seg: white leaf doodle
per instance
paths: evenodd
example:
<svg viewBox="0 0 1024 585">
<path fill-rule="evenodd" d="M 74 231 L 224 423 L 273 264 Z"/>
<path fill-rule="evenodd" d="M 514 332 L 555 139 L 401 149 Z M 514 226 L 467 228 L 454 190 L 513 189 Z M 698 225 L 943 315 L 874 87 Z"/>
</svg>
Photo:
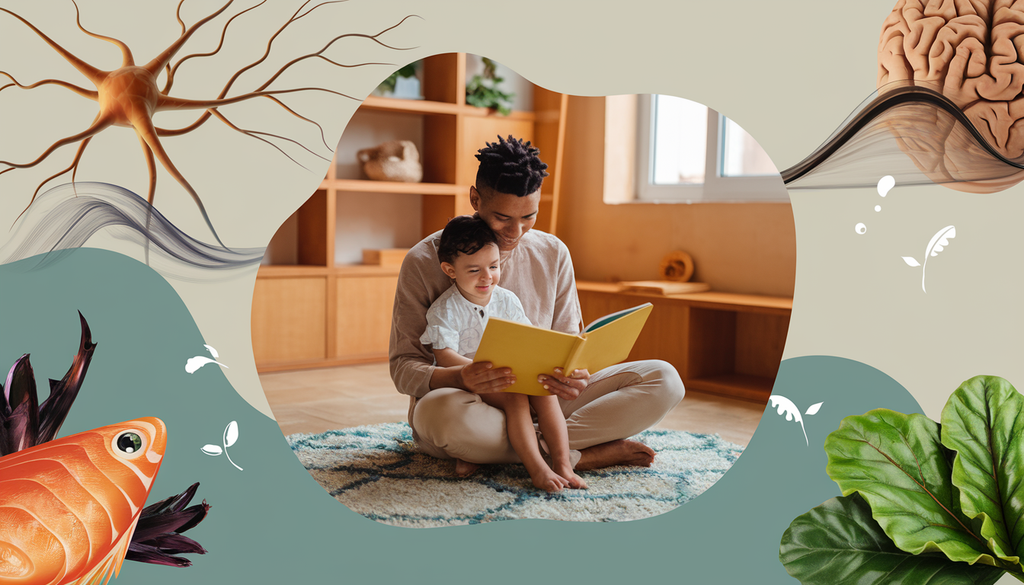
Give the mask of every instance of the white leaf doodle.
<svg viewBox="0 0 1024 585">
<path fill-rule="evenodd" d="M 769 400 L 772 407 L 777 409 L 779 415 L 785 415 L 787 421 L 794 421 L 799 422 L 805 438 L 805 442 L 809 447 L 809 442 L 801 413 L 799 408 L 789 399 L 783 396 L 774 394 L 769 396 Z M 808 417 L 817 414 L 824 402 L 819 402 L 809 407 L 805 413 Z"/>
<path fill-rule="evenodd" d="M 210 363 L 214 363 L 223 367 L 228 368 L 228 366 L 224 364 L 203 356 L 195 356 L 186 361 L 185 369 L 187 373 L 192 374 L 202 367 Z M 214 358 L 219 358 L 217 351 L 212 346 L 203 344 Z"/>
<path fill-rule="evenodd" d="M 231 421 L 225 429 L 223 436 L 223 448 L 210 444 L 201 447 L 202 452 L 211 456 L 218 456 L 223 453 L 227 457 L 228 461 L 240 471 L 243 469 L 233 461 L 226 449 L 235 444 L 239 435 L 238 425 L 237 421 Z"/>
<path fill-rule="evenodd" d="M 236 421 L 231 421 L 225 431 L 224 439 L 224 443 L 226 447 L 232 446 L 237 441 L 238 435 L 238 426 Z"/>
<path fill-rule="evenodd" d="M 949 239 L 954 238 L 956 234 L 955 226 L 951 225 L 938 231 L 931 239 L 927 245 L 923 264 L 917 261 L 915 258 L 906 256 L 902 257 L 906 264 L 912 267 L 922 267 L 922 290 L 927 293 L 925 280 L 927 263 L 929 258 L 937 256 L 939 252 L 943 251 L 945 247 L 949 245 Z"/>
</svg>

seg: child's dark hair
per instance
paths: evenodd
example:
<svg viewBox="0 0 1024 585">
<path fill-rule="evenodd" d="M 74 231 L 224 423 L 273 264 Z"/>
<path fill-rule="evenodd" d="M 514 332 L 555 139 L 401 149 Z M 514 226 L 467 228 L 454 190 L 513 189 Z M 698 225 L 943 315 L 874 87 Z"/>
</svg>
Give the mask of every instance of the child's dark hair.
<svg viewBox="0 0 1024 585">
<path fill-rule="evenodd" d="M 509 135 L 507 140 L 503 140 L 499 134 L 497 143 L 486 143 L 486 147 L 479 150 L 476 158 L 480 161 L 476 178 L 476 188 L 479 190 L 485 186 L 499 193 L 510 194 L 522 197 L 532 194 L 540 189 L 544 178 L 548 176 L 546 170 L 548 165 L 539 159 L 539 149 L 532 147 L 529 141 L 524 144 L 521 139 L 516 139 Z"/>
<path fill-rule="evenodd" d="M 495 234 L 483 220 L 475 216 L 459 216 L 450 220 L 442 232 L 438 249 L 438 260 L 452 264 L 459 254 L 472 255 L 485 246 L 491 244 L 497 246 L 498 244 Z"/>
</svg>

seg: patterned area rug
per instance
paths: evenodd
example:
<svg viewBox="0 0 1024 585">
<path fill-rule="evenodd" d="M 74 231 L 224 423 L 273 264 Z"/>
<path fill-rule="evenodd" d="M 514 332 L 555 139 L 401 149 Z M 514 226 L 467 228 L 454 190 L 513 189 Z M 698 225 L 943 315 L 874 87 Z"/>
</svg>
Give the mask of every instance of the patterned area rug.
<svg viewBox="0 0 1024 585">
<path fill-rule="evenodd" d="M 712 435 L 662 430 L 646 431 L 632 438 L 644 442 L 658 453 L 651 468 L 614 467 L 580 473 L 590 487 L 586 490 L 565 490 L 553 495 L 534 488 L 523 465 L 483 465 L 472 477 L 464 479 L 454 476 L 454 461 L 440 460 L 417 451 L 407 423 L 387 423 L 326 432 L 319 434 L 296 434 L 286 437 L 294 452 L 313 477 L 340 502 L 357 513 L 386 524 L 410 527 L 431 527 L 472 524 L 502 520 L 531 518 L 603 522 L 641 519 L 665 513 L 701 494 L 718 480 L 738 458 L 743 448 Z"/>
</svg>

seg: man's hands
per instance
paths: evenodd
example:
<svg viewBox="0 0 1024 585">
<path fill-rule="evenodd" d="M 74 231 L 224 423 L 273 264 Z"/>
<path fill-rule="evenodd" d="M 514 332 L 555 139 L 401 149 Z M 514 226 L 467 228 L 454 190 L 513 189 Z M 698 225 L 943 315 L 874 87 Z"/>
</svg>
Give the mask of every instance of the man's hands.
<svg viewBox="0 0 1024 585">
<path fill-rule="evenodd" d="M 431 383 L 431 388 L 450 387 L 457 387 L 475 394 L 486 394 L 504 391 L 515 383 L 516 377 L 509 367 L 495 368 L 491 362 L 479 362 L 460 366 L 444 367 L 436 368 Z M 540 375 L 537 380 L 551 393 L 565 400 L 574 400 L 589 384 L 590 373 L 585 369 L 574 370 L 571 376 L 565 376 L 560 368 L 556 368 L 551 375 Z"/>
<path fill-rule="evenodd" d="M 561 368 L 556 368 L 553 375 L 542 375 L 538 376 L 538 382 L 542 384 L 545 389 L 562 399 L 567 400 L 572 400 L 578 397 L 582 391 L 586 388 L 589 383 L 590 374 L 588 370 L 584 369 L 575 369 L 569 377 L 564 376 Z"/>
<path fill-rule="evenodd" d="M 505 367 L 495 369 L 491 362 L 480 362 L 466 365 L 461 368 L 460 373 L 462 388 L 475 394 L 483 394 L 501 392 L 514 384 L 516 378 L 510 368 Z"/>
</svg>

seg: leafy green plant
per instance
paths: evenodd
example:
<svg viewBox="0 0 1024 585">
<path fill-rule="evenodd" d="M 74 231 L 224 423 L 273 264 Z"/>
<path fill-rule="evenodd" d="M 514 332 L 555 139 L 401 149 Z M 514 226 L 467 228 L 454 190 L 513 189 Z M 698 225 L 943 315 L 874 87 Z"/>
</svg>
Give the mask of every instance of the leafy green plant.
<svg viewBox="0 0 1024 585">
<path fill-rule="evenodd" d="M 489 58 L 482 58 L 484 66 L 483 74 L 474 75 L 466 88 L 466 102 L 472 106 L 495 109 L 502 115 L 507 115 L 511 113 L 511 101 L 515 94 L 502 91 L 498 87 L 505 79 L 497 76 L 496 71 L 497 64 Z"/>
<path fill-rule="evenodd" d="M 780 560 L 790 574 L 805 584 L 845 584 L 918 583 L 932 585 L 951 583 L 993 584 L 1005 571 L 1024 582 L 1024 398 L 1006 379 L 981 375 L 964 382 L 949 399 L 941 414 L 941 425 L 920 414 L 907 415 L 882 408 L 844 419 L 839 428 L 828 436 L 824 445 L 828 458 L 827 473 L 840 486 L 843 496 L 826 502 L 794 520 L 781 539 Z"/>
<path fill-rule="evenodd" d="M 416 68 L 418 62 L 413 62 L 399 69 L 393 73 L 378 86 L 378 90 L 383 93 L 394 93 L 397 84 L 398 78 L 408 78 L 416 76 Z"/>
</svg>

